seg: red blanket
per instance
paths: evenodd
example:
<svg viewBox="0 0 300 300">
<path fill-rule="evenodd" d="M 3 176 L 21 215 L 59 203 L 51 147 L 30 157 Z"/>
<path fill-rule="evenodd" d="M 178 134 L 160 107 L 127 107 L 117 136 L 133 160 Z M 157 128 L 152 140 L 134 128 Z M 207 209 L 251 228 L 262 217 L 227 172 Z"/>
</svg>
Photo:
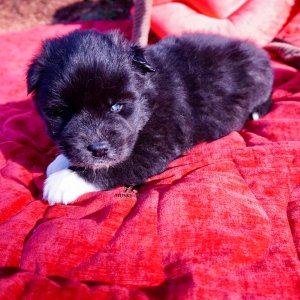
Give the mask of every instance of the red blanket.
<svg viewBox="0 0 300 300">
<path fill-rule="evenodd" d="M 249 121 L 241 132 L 235 132 L 215 142 L 199 145 L 172 163 L 164 173 L 151 179 L 143 186 L 137 199 L 136 193 L 121 187 L 115 190 L 84 195 L 70 206 L 58 205 L 51 207 L 41 200 L 41 194 L 45 168 L 55 157 L 56 151 L 52 143 L 46 136 L 44 126 L 34 109 L 30 98 L 26 97 L 25 78 L 26 66 L 44 38 L 65 33 L 76 28 L 95 27 L 101 31 L 119 26 L 128 33 L 130 29 L 130 22 L 100 22 L 74 25 L 42 27 L 24 32 L 0 36 L 0 220 L 0 299 L 128 299 L 263 299 L 298 299 L 300 292 L 300 117 L 300 73 L 295 69 L 279 63 L 273 63 L 276 75 L 272 111 L 259 121 Z"/>
</svg>

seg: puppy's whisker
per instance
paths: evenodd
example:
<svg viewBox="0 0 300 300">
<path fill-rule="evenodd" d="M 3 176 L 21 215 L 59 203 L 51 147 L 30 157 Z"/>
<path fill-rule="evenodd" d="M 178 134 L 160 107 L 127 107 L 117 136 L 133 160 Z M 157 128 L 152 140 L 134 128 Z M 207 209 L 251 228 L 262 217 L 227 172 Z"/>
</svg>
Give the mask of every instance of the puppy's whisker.
<svg viewBox="0 0 300 300">
<path fill-rule="evenodd" d="M 94 168 L 93 170 L 94 176 L 93 185 L 95 182 L 97 177 L 96 176 L 96 172 Z"/>
</svg>

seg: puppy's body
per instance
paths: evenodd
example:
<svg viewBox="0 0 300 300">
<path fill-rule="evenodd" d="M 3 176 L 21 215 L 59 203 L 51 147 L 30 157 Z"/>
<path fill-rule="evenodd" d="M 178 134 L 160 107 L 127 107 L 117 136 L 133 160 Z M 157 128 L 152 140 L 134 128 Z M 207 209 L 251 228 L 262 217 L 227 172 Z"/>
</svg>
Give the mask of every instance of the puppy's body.
<svg viewBox="0 0 300 300">
<path fill-rule="evenodd" d="M 165 170 L 168 163 L 196 144 L 202 141 L 211 141 L 226 135 L 232 131 L 241 129 L 251 113 L 258 111 L 262 115 L 268 111 L 273 79 L 273 72 L 267 54 L 250 43 L 212 35 L 191 34 L 179 38 L 171 37 L 143 50 L 132 46 L 117 33 L 101 34 L 93 31 L 83 32 L 77 31 L 66 37 L 46 42 L 42 54 L 33 62 L 28 73 L 28 82 L 29 92 L 34 91 L 36 105 L 48 128 L 50 135 L 70 162 L 71 170 L 100 190 L 106 190 L 117 186 L 129 184 L 141 184 L 148 178 Z M 95 152 L 92 146 L 103 147 Z"/>
</svg>

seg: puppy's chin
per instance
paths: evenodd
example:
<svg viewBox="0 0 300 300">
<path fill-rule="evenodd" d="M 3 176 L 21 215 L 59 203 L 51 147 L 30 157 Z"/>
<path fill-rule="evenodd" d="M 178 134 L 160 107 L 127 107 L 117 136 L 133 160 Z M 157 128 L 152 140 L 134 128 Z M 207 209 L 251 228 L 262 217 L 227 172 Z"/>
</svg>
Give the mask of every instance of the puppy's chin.
<svg viewBox="0 0 300 300">
<path fill-rule="evenodd" d="M 109 169 L 109 168 L 117 165 L 124 162 L 128 157 L 129 156 L 119 157 L 118 158 L 118 159 L 109 158 L 105 159 L 86 159 L 85 161 L 79 160 L 78 161 L 76 157 L 71 157 L 66 154 L 70 161 L 72 166 L 75 168 L 82 169 L 89 169 L 93 170 L 104 169 Z"/>
<path fill-rule="evenodd" d="M 121 162 L 100 162 L 98 163 L 96 162 L 92 164 L 84 163 L 72 163 L 72 165 L 74 168 L 83 169 L 100 170 L 98 169 L 108 169 L 116 165 Z"/>
</svg>

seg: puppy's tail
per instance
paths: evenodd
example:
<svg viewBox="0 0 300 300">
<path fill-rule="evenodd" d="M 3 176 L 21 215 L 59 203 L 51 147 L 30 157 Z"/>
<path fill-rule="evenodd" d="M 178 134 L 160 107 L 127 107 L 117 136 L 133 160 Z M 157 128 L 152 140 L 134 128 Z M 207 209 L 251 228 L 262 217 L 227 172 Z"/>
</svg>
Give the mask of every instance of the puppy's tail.
<svg viewBox="0 0 300 300">
<path fill-rule="evenodd" d="M 249 119 L 252 120 L 257 120 L 264 116 L 265 115 L 270 111 L 272 103 L 272 99 L 271 96 L 270 96 L 267 101 L 266 101 L 259 105 L 254 108 L 252 113 L 250 114 Z"/>
</svg>

